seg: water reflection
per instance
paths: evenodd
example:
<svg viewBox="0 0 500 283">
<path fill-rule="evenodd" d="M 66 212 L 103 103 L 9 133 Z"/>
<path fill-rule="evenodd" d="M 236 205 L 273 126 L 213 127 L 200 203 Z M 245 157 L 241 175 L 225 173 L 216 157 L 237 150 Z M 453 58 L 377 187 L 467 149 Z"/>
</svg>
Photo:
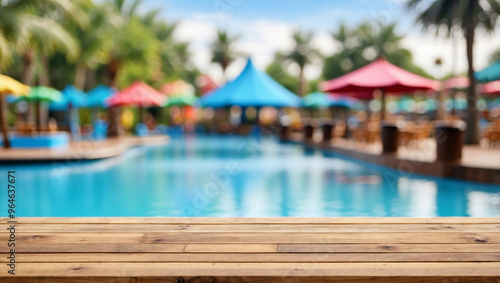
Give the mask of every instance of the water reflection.
<svg viewBox="0 0 500 283">
<path fill-rule="evenodd" d="M 96 162 L 0 166 L 1 171 L 15 170 L 18 177 L 17 216 L 215 216 L 252 217 L 275 216 L 316 217 L 325 216 L 397 216 L 420 217 L 447 216 L 500 216 L 500 191 L 496 186 L 401 174 L 396 171 L 341 157 L 329 152 L 314 150 L 291 144 L 281 144 L 273 140 L 264 139 L 259 141 L 248 138 L 228 137 L 210 137 L 201 139 L 175 140 L 169 146 L 134 149 L 119 157 Z M 6 204 L 6 195 L 1 194 L 0 201 Z"/>
</svg>

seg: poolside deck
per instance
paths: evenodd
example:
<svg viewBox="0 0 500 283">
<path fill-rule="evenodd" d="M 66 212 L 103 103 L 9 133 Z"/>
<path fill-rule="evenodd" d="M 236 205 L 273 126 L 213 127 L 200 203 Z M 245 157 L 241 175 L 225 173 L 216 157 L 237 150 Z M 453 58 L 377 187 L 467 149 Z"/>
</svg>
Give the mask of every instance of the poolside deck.
<svg viewBox="0 0 500 283">
<path fill-rule="evenodd" d="M 500 184 L 500 148 L 485 148 L 478 146 L 464 146 L 461 160 L 448 162 L 440 162 L 436 161 L 436 143 L 434 139 L 427 139 L 418 145 L 410 147 L 404 146 L 399 147 L 397 154 L 382 154 L 382 144 L 378 142 L 367 144 L 344 139 L 335 139 L 326 143 L 321 141 L 322 137 L 321 133 L 317 132 L 312 140 L 304 140 L 302 133 L 295 133 L 289 136 L 287 141 L 298 143 L 311 147 L 324 149 L 368 162 L 401 170 L 405 174 L 423 174 L 444 177 L 450 177 L 470 181 Z"/>
<path fill-rule="evenodd" d="M 353 282 L 367 281 L 374 282 L 500 282 L 500 218 L 253 218 L 18 218 L 16 226 L 16 276 L 9 275 L 7 263 L 9 230 L 0 229 L 1 282 L 275 282 L 321 282 L 330 281 Z M 9 219 L 2 218 L 5 228 Z"/>
<path fill-rule="evenodd" d="M 94 160 L 108 158 L 117 156 L 123 153 L 130 148 L 142 145 L 161 145 L 169 143 L 169 137 L 164 135 L 139 137 L 133 136 L 125 136 L 117 138 L 111 138 L 100 141 L 87 140 L 70 142 L 69 147 L 65 148 L 13 148 L 5 149 L 0 147 L 0 163 L 39 162 L 64 161 Z"/>
</svg>

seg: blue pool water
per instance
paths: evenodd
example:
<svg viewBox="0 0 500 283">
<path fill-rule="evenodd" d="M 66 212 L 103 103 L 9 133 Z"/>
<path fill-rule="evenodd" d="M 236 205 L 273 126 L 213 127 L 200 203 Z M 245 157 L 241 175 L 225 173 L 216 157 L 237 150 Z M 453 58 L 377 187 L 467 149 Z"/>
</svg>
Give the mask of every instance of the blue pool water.
<svg viewBox="0 0 500 283">
<path fill-rule="evenodd" d="M 364 163 L 323 151 L 307 149 L 300 145 L 280 143 L 273 139 L 257 139 L 245 137 L 201 137 L 174 140 L 168 146 L 135 148 L 119 157 L 100 161 L 86 162 L 21 165 L 0 165 L 1 172 L 5 177 L 8 170 L 16 170 L 17 202 L 16 216 L 184 216 L 251 217 L 293 216 L 299 217 L 342 216 L 397 216 L 420 217 L 447 216 L 500 216 L 500 188 L 496 186 L 412 175 Z M 0 199 L 1 215 L 7 216 L 7 194 L 2 192 Z"/>
</svg>

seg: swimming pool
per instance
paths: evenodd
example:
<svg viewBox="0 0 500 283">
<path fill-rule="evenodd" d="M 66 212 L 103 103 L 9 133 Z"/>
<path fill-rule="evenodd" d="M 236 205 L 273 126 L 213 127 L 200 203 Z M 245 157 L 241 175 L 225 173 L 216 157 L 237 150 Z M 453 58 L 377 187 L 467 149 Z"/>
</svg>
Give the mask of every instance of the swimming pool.
<svg viewBox="0 0 500 283">
<path fill-rule="evenodd" d="M 326 151 L 308 149 L 296 144 L 283 144 L 272 138 L 257 139 L 249 137 L 214 136 L 175 139 L 168 146 L 135 148 L 118 157 L 99 161 L 85 162 L 18 165 L 0 165 L 1 170 L 6 177 L 8 170 L 15 170 L 17 179 L 16 216 L 54 216 L 58 217 L 97 216 L 193 216 L 229 217 L 273 217 L 284 216 L 307 217 L 364 216 L 432 217 L 437 216 L 500 216 L 500 190 L 498 186 L 412 175 L 346 158 Z M 7 209 L 7 195 L 2 192 L 0 199 Z M 6 209 L 2 209 L 2 216 L 6 216 Z"/>
</svg>

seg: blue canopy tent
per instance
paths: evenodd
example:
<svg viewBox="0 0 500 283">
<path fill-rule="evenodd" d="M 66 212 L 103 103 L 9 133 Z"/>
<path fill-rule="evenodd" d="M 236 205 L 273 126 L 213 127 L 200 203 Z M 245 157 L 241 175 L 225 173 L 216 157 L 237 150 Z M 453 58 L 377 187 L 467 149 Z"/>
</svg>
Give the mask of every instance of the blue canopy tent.
<svg viewBox="0 0 500 283">
<path fill-rule="evenodd" d="M 497 61 L 484 69 L 475 73 L 475 77 L 478 81 L 483 82 L 488 82 L 498 80 L 500 80 L 500 61 Z"/>
<path fill-rule="evenodd" d="M 57 102 L 51 102 L 49 105 L 49 109 L 53 111 L 65 111 L 69 108 L 82 108 L 87 106 L 87 97 L 85 93 L 71 85 L 67 85 L 62 91 L 63 96 L 61 100 Z"/>
<path fill-rule="evenodd" d="M 83 91 L 78 89 L 72 85 L 67 85 L 62 91 L 62 100 L 55 102 L 51 102 L 49 105 L 49 110 L 54 111 L 65 111 L 67 114 L 67 118 L 68 126 L 70 131 L 73 135 L 77 135 L 79 132 L 79 125 L 78 127 L 79 116 L 77 111 L 73 111 L 73 109 L 83 108 L 87 106 L 87 95 Z"/>
<path fill-rule="evenodd" d="M 103 85 L 98 85 L 93 89 L 88 92 L 88 107 L 92 109 L 92 119 L 93 127 L 92 138 L 98 140 L 105 139 L 107 130 L 107 123 L 104 121 L 98 119 L 99 108 L 104 108 L 104 109 L 108 107 L 106 100 L 117 92 L 116 89 Z"/>
<path fill-rule="evenodd" d="M 250 58 L 248 60 L 246 66 L 238 77 L 224 86 L 206 95 L 199 100 L 199 104 L 203 107 L 208 107 L 219 108 L 232 106 L 249 107 L 261 107 L 270 106 L 278 108 L 285 107 L 299 107 L 301 104 L 301 99 L 297 96 L 275 81 L 265 73 L 256 69 Z"/>
<path fill-rule="evenodd" d="M 110 87 L 103 85 L 98 85 L 98 86 L 88 92 L 88 107 L 93 108 L 107 108 L 106 99 L 111 96 L 116 92 L 116 90 Z"/>
</svg>

